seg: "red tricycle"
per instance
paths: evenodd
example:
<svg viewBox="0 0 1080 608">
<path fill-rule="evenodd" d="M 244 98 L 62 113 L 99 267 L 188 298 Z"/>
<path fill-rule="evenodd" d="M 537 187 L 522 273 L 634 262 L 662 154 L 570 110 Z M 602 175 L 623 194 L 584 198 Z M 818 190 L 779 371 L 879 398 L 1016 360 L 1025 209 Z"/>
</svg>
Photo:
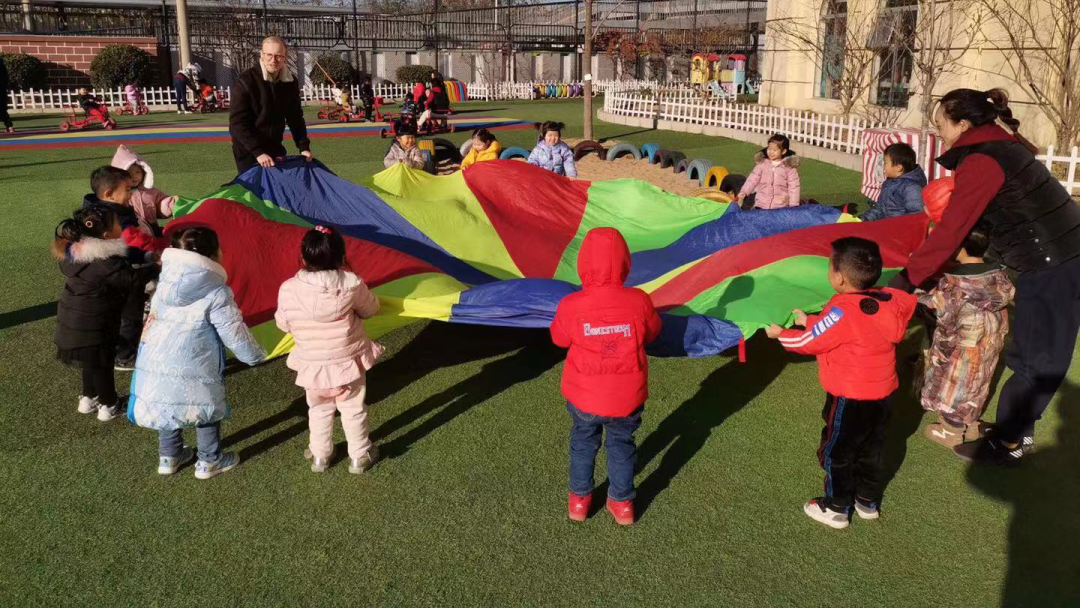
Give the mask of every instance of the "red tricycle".
<svg viewBox="0 0 1080 608">
<path fill-rule="evenodd" d="M 219 109 L 228 109 L 228 104 L 212 86 L 208 84 L 202 84 L 193 106 L 192 111 L 199 113 L 211 113 L 215 112 Z"/>
<path fill-rule="evenodd" d="M 108 106 L 102 105 L 97 106 L 98 115 L 88 112 L 84 117 L 77 116 L 76 109 L 81 106 L 75 105 L 71 105 L 71 115 L 60 125 L 61 131 L 67 131 L 71 129 L 82 129 L 91 125 L 96 121 L 100 121 L 106 130 L 113 130 L 116 126 L 116 121 L 110 117 Z"/>
<path fill-rule="evenodd" d="M 137 106 L 132 104 L 130 101 L 125 101 L 118 113 L 121 115 L 145 115 L 149 113 L 149 109 L 147 105 L 140 100 Z"/>
</svg>

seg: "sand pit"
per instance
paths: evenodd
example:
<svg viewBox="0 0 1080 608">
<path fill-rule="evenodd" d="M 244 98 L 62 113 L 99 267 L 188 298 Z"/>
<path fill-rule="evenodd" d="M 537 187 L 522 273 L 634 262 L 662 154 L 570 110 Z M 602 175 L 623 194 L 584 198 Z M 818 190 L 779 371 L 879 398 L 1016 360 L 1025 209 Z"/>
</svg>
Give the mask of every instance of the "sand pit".
<svg viewBox="0 0 1080 608">
<path fill-rule="evenodd" d="M 645 181 L 671 193 L 686 196 L 694 195 L 701 188 L 696 180 L 692 181 L 687 179 L 685 173 L 675 174 L 671 168 L 662 169 L 657 165 L 649 164 L 647 160 L 636 160 L 631 157 L 625 157 L 612 161 L 601 160 L 596 154 L 590 154 L 577 163 L 579 178 L 593 181 L 608 180 L 624 178 L 633 178 Z"/>
</svg>

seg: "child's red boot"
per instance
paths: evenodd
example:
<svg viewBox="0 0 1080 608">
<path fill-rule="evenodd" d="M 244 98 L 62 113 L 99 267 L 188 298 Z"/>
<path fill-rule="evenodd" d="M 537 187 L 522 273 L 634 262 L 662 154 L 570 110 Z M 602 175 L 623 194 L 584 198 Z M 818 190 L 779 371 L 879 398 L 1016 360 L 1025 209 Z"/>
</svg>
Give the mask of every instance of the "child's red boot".
<svg viewBox="0 0 1080 608">
<path fill-rule="evenodd" d="M 591 495 L 580 496 L 572 492 L 570 492 L 568 502 L 568 518 L 573 521 L 585 522 L 591 506 Z"/>
<path fill-rule="evenodd" d="M 622 501 L 614 501 L 609 497 L 606 504 L 607 509 L 613 516 L 617 524 L 626 526 L 634 523 L 634 509 L 632 500 Z"/>
</svg>

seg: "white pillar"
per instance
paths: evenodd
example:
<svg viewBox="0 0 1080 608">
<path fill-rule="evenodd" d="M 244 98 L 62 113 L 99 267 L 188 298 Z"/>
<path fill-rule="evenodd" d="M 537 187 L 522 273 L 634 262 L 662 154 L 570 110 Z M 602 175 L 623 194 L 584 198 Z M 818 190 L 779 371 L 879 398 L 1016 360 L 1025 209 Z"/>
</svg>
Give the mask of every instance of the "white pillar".
<svg viewBox="0 0 1080 608">
<path fill-rule="evenodd" d="M 187 5 L 185 0 L 176 0 L 178 34 L 180 45 L 180 61 L 181 67 L 185 67 L 191 63 L 190 38 L 188 28 Z"/>
</svg>

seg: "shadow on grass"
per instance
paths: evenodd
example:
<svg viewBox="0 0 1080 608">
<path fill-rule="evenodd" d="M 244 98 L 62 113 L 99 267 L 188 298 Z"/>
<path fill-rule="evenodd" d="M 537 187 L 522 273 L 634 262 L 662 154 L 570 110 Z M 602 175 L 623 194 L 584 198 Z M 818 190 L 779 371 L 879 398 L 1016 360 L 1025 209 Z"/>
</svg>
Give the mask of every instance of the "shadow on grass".
<svg viewBox="0 0 1080 608">
<path fill-rule="evenodd" d="M 1060 389 L 1057 406 L 1061 421 L 1055 446 L 1036 450 L 1024 458 L 1019 466 L 1007 468 L 972 465 L 966 477 L 972 486 L 993 499 L 1009 503 L 1013 507 L 1008 536 L 1008 561 L 1006 579 L 1002 590 L 1001 605 L 1005 608 L 1036 606 L 1080 606 L 1080 520 L 1077 516 L 1080 511 L 1080 385 L 1066 384 Z"/>
<path fill-rule="evenodd" d="M 517 349 L 516 353 L 486 363 L 481 370 L 472 376 L 436 394 L 432 395 L 380 425 L 370 436 L 375 442 L 424 419 L 421 423 L 379 446 L 383 455 L 392 458 L 402 455 L 414 444 L 465 412 L 517 384 L 537 378 L 564 358 L 566 352 L 552 345 L 548 332 L 541 330 L 472 327 L 469 338 L 449 347 L 444 346 L 441 351 L 461 349 L 466 356 L 465 361 L 495 356 Z"/>
<path fill-rule="evenodd" d="M 52 317 L 56 315 L 58 302 L 53 300 L 52 302 L 44 303 L 13 311 L 0 314 L 0 330 Z"/>
<path fill-rule="evenodd" d="M 518 383 L 537 377 L 560 361 L 565 353 L 551 345 L 547 331 L 449 324 L 432 322 L 391 358 L 378 364 L 368 377 L 368 406 L 382 401 L 436 369 L 499 356 L 517 350 L 515 354 L 488 363 L 476 374 L 404 411 L 373 430 L 371 437 L 377 441 L 430 415 L 425 421 L 380 447 L 384 458 L 402 454 L 413 444 L 462 413 Z M 221 443 L 224 448 L 273 432 L 240 450 L 242 461 L 258 456 L 308 431 L 306 396 L 301 394 L 284 409 L 227 436 Z M 225 371 L 226 376 L 249 369 L 246 365 L 232 360 Z M 335 462 L 342 460 L 348 452 L 346 442 L 335 445 Z"/>
<path fill-rule="evenodd" d="M 644 439 L 638 448 L 638 469 L 643 469 L 663 452 L 659 466 L 639 485 L 635 507 L 642 516 L 657 497 L 704 446 L 714 429 L 755 398 L 779 375 L 787 364 L 798 361 L 800 357 L 788 353 L 775 341 L 759 336 L 747 342 L 747 363 L 743 364 L 734 358 L 723 364 L 704 380 L 696 394 L 668 415 L 651 434 Z"/>
</svg>

